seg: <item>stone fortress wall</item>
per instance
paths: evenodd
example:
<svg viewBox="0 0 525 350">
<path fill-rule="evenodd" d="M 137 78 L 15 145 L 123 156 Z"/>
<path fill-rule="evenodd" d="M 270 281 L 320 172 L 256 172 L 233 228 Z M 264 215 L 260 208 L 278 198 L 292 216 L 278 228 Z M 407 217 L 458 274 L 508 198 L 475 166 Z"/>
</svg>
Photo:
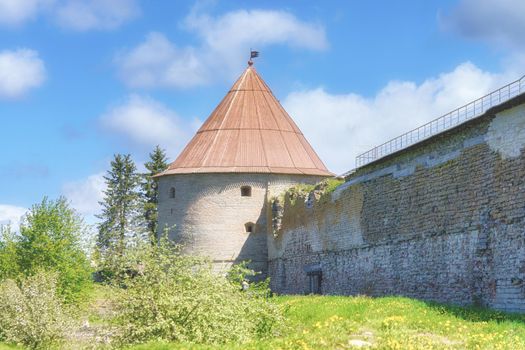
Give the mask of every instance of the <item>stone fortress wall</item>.
<svg viewBox="0 0 525 350">
<path fill-rule="evenodd" d="M 329 195 L 313 202 L 285 202 L 279 228 L 274 235 L 271 231 L 271 223 L 267 221 L 269 273 L 273 290 L 280 293 L 364 294 L 373 296 L 398 295 L 458 304 L 477 304 L 508 311 L 525 312 L 525 96 L 521 95 L 488 111 L 484 115 L 361 168 L 346 178 L 346 182 Z M 269 211 L 269 217 L 277 215 Z"/>
<path fill-rule="evenodd" d="M 205 173 L 203 174 L 182 174 L 159 177 L 159 234 L 168 227 L 170 238 L 184 245 L 185 249 L 192 254 L 207 256 L 213 261 L 215 269 L 219 272 L 225 271 L 232 263 L 247 260 L 252 260 L 251 268 L 262 272 L 262 277 L 266 277 L 268 260 L 267 251 L 267 199 L 276 193 L 280 193 L 296 183 L 314 183 L 322 179 L 317 176 L 229 173 Z M 250 196 L 241 196 L 242 186 L 249 186 L 251 190 Z M 251 232 L 247 232 L 247 224 L 253 224 Z"/>
</svg>

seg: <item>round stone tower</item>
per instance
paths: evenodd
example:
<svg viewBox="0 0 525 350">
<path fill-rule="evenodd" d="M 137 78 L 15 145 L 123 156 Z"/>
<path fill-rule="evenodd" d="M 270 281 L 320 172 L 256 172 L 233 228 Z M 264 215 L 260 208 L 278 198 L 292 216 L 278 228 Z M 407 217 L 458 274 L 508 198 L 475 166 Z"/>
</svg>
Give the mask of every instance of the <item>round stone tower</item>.
<svg viewBox="0 0 525 350">
<path fill-rule="evenodd" d="M 251 267 L 265 275 L 267 270 L 267 234 L 271 234 L 271 223 L 267 222 L 269 199 L 295 184 L 302 183 L 314 183 L 334 175 L 328 171 L 299 129 L 274 96 L 269 88 L 250 64 L 175 161 L 165 171 L 158 175 L 159 185 L 159 230 L 169 229 L 170 238 L 182 243 L 188 253 L 207 256 L 211 258 L 216 268 L 220 270 L 236 262 L 251 260 Z"/>
</svg>

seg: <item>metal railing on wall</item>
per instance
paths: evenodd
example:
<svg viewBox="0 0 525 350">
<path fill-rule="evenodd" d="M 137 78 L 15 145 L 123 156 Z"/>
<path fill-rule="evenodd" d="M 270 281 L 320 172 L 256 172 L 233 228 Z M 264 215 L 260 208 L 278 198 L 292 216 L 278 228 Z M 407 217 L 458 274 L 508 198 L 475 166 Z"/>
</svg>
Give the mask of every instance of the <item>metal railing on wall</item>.
<svg viewBox="0 0 525 350">
<path fill-rule="evenodd" d="M 489 109 L 506 101 L 520 94 L 525 91 L 525 75 L 519 79 L 508 84 L 478 99 L 456 109 L 415 129 L 407 132 L 376 147 L 361 154 L 356 157 L 356 168 L 367 164 L 426 139 L 481 115 Z"/>
</svg>

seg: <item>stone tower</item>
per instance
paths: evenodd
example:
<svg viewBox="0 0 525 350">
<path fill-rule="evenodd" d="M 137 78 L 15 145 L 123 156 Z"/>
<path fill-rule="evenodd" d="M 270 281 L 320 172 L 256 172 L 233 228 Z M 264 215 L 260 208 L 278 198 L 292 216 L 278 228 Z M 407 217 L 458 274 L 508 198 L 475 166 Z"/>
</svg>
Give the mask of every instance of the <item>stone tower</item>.
<svg viewBox="0 0 525 350">
<path fill-rule="evenodd" d="M 158 175 L 159 185 L 159 230 L 170 227 L 170 238 L 182 243 L 188 253 L 211 257 L 216 269 L 220 270 L 236 262 L 252 260 L 251 267 L 265 275 L 267 270 L 267 234 L 271 234 L 267 220 L 267 211 L 270 198 L 297 183 L 314 183 L 333 174 L 329 172 L 296 125 L 277 100 L 250 62 L 247 68 L 175 161 L 165 171 Z"/>
</svg>

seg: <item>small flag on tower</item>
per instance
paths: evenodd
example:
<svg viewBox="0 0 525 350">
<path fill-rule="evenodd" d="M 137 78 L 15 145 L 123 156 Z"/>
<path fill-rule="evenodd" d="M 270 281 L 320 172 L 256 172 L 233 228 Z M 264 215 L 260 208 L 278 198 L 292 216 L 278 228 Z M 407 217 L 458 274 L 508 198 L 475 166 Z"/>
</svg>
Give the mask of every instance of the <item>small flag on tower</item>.
<svg viewBox="0 0 525 350">
<path fill-rule="evenodd" d="M 250 59 L 251 59 L 255 58 L 259 56 L 259 52 L 257 51 L 251 50 L 251 54 Z"/>
</svg>

